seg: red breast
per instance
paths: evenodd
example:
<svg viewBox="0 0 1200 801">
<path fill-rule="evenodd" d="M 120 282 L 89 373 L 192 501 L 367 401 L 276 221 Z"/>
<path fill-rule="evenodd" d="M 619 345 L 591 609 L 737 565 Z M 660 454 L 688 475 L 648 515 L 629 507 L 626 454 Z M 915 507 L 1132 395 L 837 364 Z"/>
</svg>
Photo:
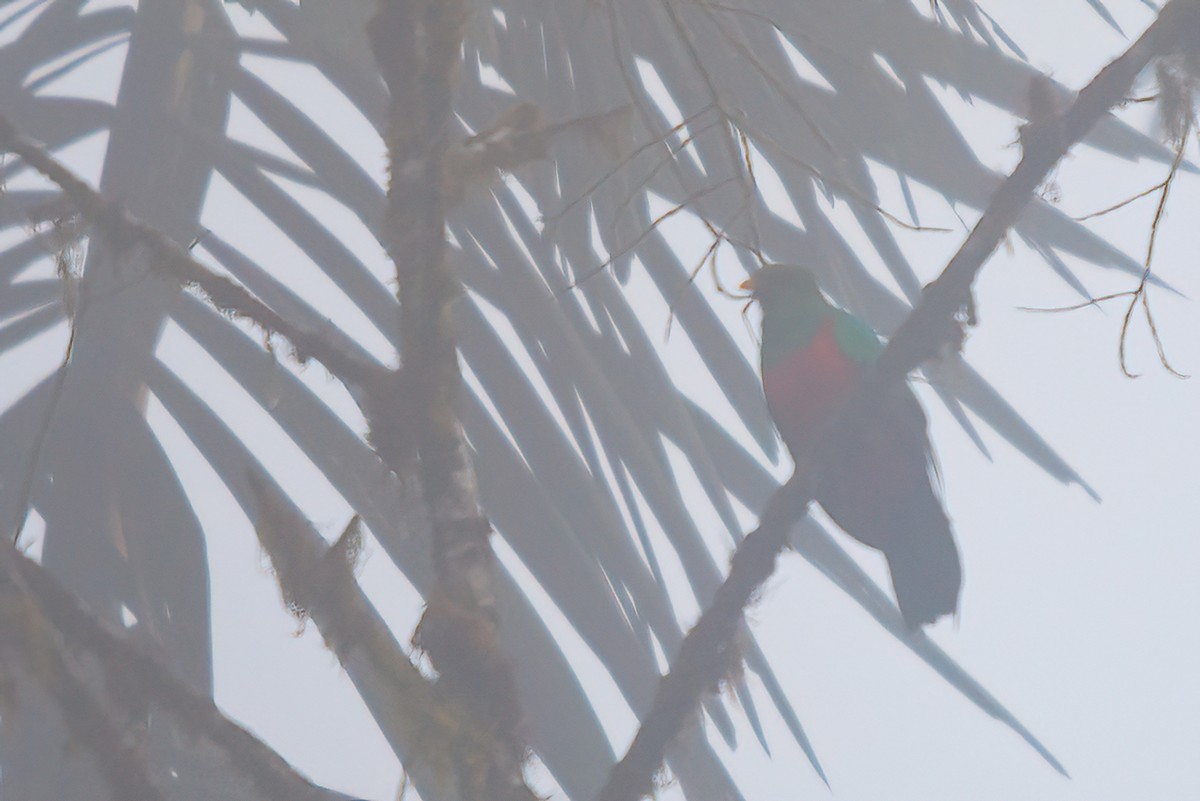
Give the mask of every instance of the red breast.
<svg viewBox="0 0 1200 801">
<path fill-rule="evenodd" d="M 794 450 L 805 445 L 805 441 L 816 433 L 836 409 L 853 385 L 859 366 L 846 356 L 837 342 L 834 319 L 827 316 L 807 347 L 797 349 L 776 361 L 763 376 L 764 390 L 770 410 L 786 443 Z"/>
</svg>

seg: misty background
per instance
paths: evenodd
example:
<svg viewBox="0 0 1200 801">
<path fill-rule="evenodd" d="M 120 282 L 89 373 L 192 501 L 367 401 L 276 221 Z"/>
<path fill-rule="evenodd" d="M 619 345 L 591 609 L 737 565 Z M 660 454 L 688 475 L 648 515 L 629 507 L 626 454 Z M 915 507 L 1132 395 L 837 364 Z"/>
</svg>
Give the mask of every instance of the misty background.
<svg viewBox="0 0 1200 801">
<path fill-rule="evenodd" d="M 554 798 L 590 798 L 634 734 L 651 691 L 790 463 L 767 420 L 757 379 L 756 315 L 719 291 L 708 265 L 688 279 L 723 230 L 715 274 L 734 288 L 755 264 L 753 254 L 814 267 L 831 297 L 887 334 L 956 251 L 1002 177 L 1015 167 L 1034 74 L 1076 91 L 1155 20 L 1156 7 L 1140 0 L 868 3 L 528 2 L 473 7 L 454 102 L 453 140 L 488 130 L 519 102 L 533 103 L 548 129 L 544 149 L 490 182 L 466 178 L 446 217 L 451 261 L 467 289 L 455 317 L 467 392 L 460 413 L 473 450 L 495 551 L 515 596 L 499 607 L 534 745 L 529 786 Z M 1130 322 L 1125 378 L 1117 357 L 1126 300 L 1064 313 L 1033 313 L 1136 287 L 1158 194 L 1082 223 L 1070 219 L 1110 207 L 1164 180 L 1174 157 L 1154 102 L 1127 104 L 1064 159 L 975 286 L 979 320 L 962 351 L 967 364 L 913 380 L 927 412 L 966 575 L 959 615 L 914 638 L 878 609 L 879 593 L 846 591 L 799 552 L 788 553 L 748 614 L 750 669 L 707 704 L 689 759 L 674 761 L 660 798 L 1005 799 L 1188 799 L 1200 792 L 1200 697 L 1193 680 L 1200 668 L 1197 386 L 1164 370 L 1140 312 Z M 402 784 L 400 759 L 315 625 L 302 626 L 287 608 L 255 530 L 244 470 L 257 464 L 330 543 L 357 513 L 365 523 L 357 580 L 400 643 L 408 644 L 429 590 L 428 554 L 391 524 L 403 494 L 375 455 L 356 396 L 318 363 L 297 364 L 285 342 L 168 280 L 141 280 L 137 253 L 125 270 L 84 241 L 78 279 L 55 272 L 63 235 L 35 212 L 53 198 L 50 184 L 9 156 L 0 168 L 2 519 L 21 512 L 24 477 L 35 471 L 20 546 L 104 617 L 159 645 L 176 670 L 314 782 L 361 799 L 393 799 Z M 74 171 L 288 317 L 329 321 L 366 357 L 397 366 L 395 270 L 379 240 L 387 175 L 383 88 L 362 30 L 373 2 L 8 2 L 0 7 L 0 112 Z M 1186 160 L 1171 189 L 1156 241 L 1150 303 L 1170 364 L 1185 374 L 1200 371 L 1197 254 L 1200 183 Z M 15 670 L 16 704 L 0 707 L 0 800 L 24 801 L 31 786 L 67 800 L 100 781 L 86 766 L 73 786 L 61 726 L 29 724 L 52 706 Z M 847 556 L 825 568 L 853 586 L 856 566 L 891 598 L 885 562 L 814 513 Z M 35 442 L 70 334 L 70 293 L 86 293 L 96 289 L 42 447 Z M 1065 779 L 1017 733 L 983 711 L 977 681 L 1071 773 Z M 156 732 L 151 714 L 149 758 L 169 763 L 188 748 Z M 203 780 L 166 797 L 205 797 Z M 1152 69 L 1136 85 L 1140 96 L 1157 92 Z M 973 681 L 939 676 L 952 659 Z M 144 43 L 141 61 L 128 59 L 130 32 Z"/>
</svg>

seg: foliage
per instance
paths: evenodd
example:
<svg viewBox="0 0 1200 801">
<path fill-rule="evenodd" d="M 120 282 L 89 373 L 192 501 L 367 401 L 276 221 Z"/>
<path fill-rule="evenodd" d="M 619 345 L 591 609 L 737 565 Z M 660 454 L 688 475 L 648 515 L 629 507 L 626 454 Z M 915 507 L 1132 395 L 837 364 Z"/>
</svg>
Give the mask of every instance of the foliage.
<svg viewBox="0 0 1200 801">
<path fill-rule="evenodd" d="M 916 183 L 962 209 L 985 209 L 1001 178 L 978 161 L 937 96 L 938 85 L 1031 120 L 1037 91 L 1062 104 L 1071 95 L 1024 62 L 1019 48 L 970 0 L 934 4 L 931 17 L 909 4 L 591 0 L 502 0 L 470 9 L 448 123 L 435 131 L 447 159 L 446 258 L 467 293 L 453 304 L 453 331 L 466 380 L 456 417 L 471 451 L 484 513 L 600 661 L 637 714 L 648 711 L 659 675 L 656 652 L 675 655 L 684 637 L 652 539 L 661 530 L 703 608 L 723 577 L 703 535 L 719 526 L 733 543 L 742 539 L 739 506 L 758 513 L 777 484 L 768 465 L 781 454 L 751 364 L 727 329 L 724 315 L 663 228 L 685 216 L 712 241 L 705 257 L 747 272 L 763 260 L 808 262 L 838 303 L 890 334 L 921 295 L 923 273 L 904 259 L 895 230 L 919 225 Z M 389 98 L 360 27 L 374 12 L 371 0 L 177 0 L 89 9 L 83 0 L 13 0 L 0 6 L 0 114 L 52 153 L 98 139 L 106 144 L 99 187 L 110 222 L 82 227 L 53 184 L 32 179 L 20 158 L 3 164 L 0 349 L 9 352 L 70 329 L 69 359 L 0 414 L 0 518 L 16 533 L 32 510 L 46 522 L 40 562 L 102 620 L 119 624 L 129 612 L 133 639 L 162 656 L 194 692 L 212 692 L 206 533 L 145 413 L 149 393 L 183 429 L 249 519 L 258 520 L 265 457 L 158 348 L 167 321 L 196 342 L 298 448 L 359 515 L 372 538 L 424 596 L 434 593 L 430 511 L 405 465 L 421 436 L 393 412 L 415 396 L 393 378 L 404 361 L 405 280 L 395 289 L 326 209 L 345 210 L 395 253 L 378 147 L 375 170 L 310 102 L 316 68 L 324 95 L 347 103 L 386 140 Z M 492 587 L 501 648 L 514 667 L 530 747 L 572 799 L 594 797 L 615 758 L 590 697 L 524 588 L 503 569 Z M 792 545 L 960 692 L 1053 758 L 1005 708 L 922 634 L 908 632 L 890 603 L 828 534 L 810 520 L 792 534 Z M 1059 482 L 1083 481 L 976 370 L 960 361 L 925 376 L 955 417 L 981 443 L 966 410 Z M 210 187 L 218 175 L 319 271 L 387 343 L 373 348 L 340 307 L 307 299 L 285 255 L 251 258 L 249 232 L 203 228 Z M 1 756 L 5 787 L 67 799 L 95 798 L 90 768 L 60 766 L 62 726 L 24 728 L 7 714 Z M 1069 286 L 1084 291 L 1060 254 L 1140 277 L 1144 266 L 1040 199 L 1012 227 Z M 128 716 L 150 727 L 145 758 L 167 798 L 210 797 L 221 752 L 186 747 L 169 716 Z M 687 727 L 669 751 L 669 766 L 690 799 L 739 797 L 702 729 Z M 686 391 L 656 339 L 660 324 L 633 286 L 654 286 L 721 400 Z M 1172 160 L 1174 153 L 1109 116 L 1085 140 L 1116 158 Z M 819 773 L 818 753 L 749 632 L 741 654 Z M 732 745 L 732 715 L 745 715 L 764 740 L 746 677 L 730 669 L 731 694 L 705 699 L 708 721 Z M 273 348 L 278 340 L 327 367 L 359 405 L 352 411 Z M 76 79 L 115 54 L 122 58 L 115 101 L 85 95 Z M 898 297 L 865 267 L 860 247 L 834 220 L 844 205 L 904 296 Z M 881 205 L 878 181 L 893 174 L 906 192 L 909 223 Z M 277 145 L 230 135 L 232 108 L 250 112 Z M 350 672 L 377 721 L 395 714 L 385 691 Z M 18 702 L 49 721 L 52 698 L 22 683 Z M 687 495 L 674 453 L 693 469 L 706 503 Z M 303 498 L 278 496 L 278 514 L 303 521 Z M 231 782 L 222 798 L 262 798 L 250 784 Z"/>
</svg>

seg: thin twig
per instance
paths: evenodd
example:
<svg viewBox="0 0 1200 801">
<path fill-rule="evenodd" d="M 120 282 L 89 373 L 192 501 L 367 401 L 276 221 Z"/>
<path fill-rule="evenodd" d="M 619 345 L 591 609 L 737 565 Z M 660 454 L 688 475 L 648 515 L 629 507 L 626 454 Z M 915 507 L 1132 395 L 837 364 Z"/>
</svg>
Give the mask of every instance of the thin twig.
<svg viewBox="0 0 1200 801">
<path fill-rule="evenodd" d="M 1018 306 L 1017 309 L 1023 311 L 1039 313 L 1054 313 L 1075 311 L 1093 306 L 1099 306 L 1099 304 L 1106 301 L 1129 296 L 1136 294 L 1135 290 L 1127 290 L 1102 296 L 1091 298 L 1086 301 L 1076 304 L 1058 307 L 1034 307 Z"/>
<path fill-rule="evenodd" d="M 680 14 L 678 9 L 672 2 L 665 2 L 660 5 L 669 18 L 680 42 L 688 54 L 688 59 L 708 91 L 712 103 L 726 121 L 732 131 L 740 135 L 742 130 L 737 123 L 737 117 L 727 109 L 716 82 L 705 64 L 691 30 Z M 749 150 L 745 149 L 739 155 L 739 149 L 731 136 L 722 136 L 720 141 L 726 150 L 730 165 L 737 164 L 740 155 L 749 162 Z M 748 169 L 745 176 L 737 176 L 746 180 L 742 188 L 744 202 L 748 203 L 751 195 L 750 187 L 758 192 L 758 187 L 753 175 L 753 169 Z M 759 239 L 756 220 L 751 206 L 749 224 L 751 239 L 757 243 Z M 822 136 L 818 128 L 808 119 L 804 111 L 800 111 L 801 116 L 813 129 L 815 135 Z"/>
<path fill-rule="evenodd" d="M 609 231 L 610 238 L 615 239 L 618 220 L 625 210 L 639 198 L 645 196 L 643 191 L 665 168 L 677 166 L 676 156 L 694 143 L 699 136 L 719 126 L 727 123 L 722 119 L 718 119 L 694 129 L 674 147 L 669 146 L 666 153 L 659 161 L 639 182 L 638 186 L 633 189 L 613 208 Z"/>
<path fill-rule="evenodd" d="M 1126 297 L 1130 299 L 1123 315 L 1118 345 L 1118 361 L 1123 374 L 1130 379 L 1140 377 L 1141 373 L 1134 373 L 1129 370 L 1126 355 L 1128 337 L 1135 310 L 1140 303 L 1152 337 L 1159 360 L 1164 369 L 1179 378 L 1190 377 L 1175 369 L 1170 363 L 1149 304 L 1149 282 L 1153 254 L 1160 223 L 1163 217 L 1170 188 L 1180 168 L 1187 139 L 1192 130 L 1189 122 L 1178 144 L 1176 154 L 1166 179 L 1147 190 L 1116 205 L 1076 220 L 1081 220 L 1105 214 L 1155 191 L 1161 192 L 1151 226 L 1150 237 L 1142 273 L 1135 289 L 1109 294 L 1068 306 L 1048 308 L 1017 307 L 1023 311 L 1040 312 L 1068 312 L 1099 305 L 1103 302 Z"/>
<path fill-rule="evenodd" d="M 730 297 L 736 297 L 726 290 L 720 279 L 717 267 L 717 255 L 721 245 L 727 242 L 734 244 L 726 232 L 719 230 L 710 222 L 706 220 L 702 221 L 714 239 L 695 266 L 689 273 L 688 279 L 668 306 L 668 317 L 664 334 L 664 341 L 669 340 L 674 319 L 676 306 L 687 290 L 691 286 L 706 263 L 710 265 L 713 278 L 718 293 Z M 760 263 L 766 263 L 758 249 L 749 248 L 759 257 Z M 736 222 L 742 211 L 730 221 Z"/>
<path fill-rule="evenodd" d="M 1152 223 L 1142 275 L 1122 322 L 1119 345 L 1119 361 L 1122 372 L 1131 379 L 1138 376 L 1129 371 L 1126 361 L 1126 345 L 1130 322 L 1139 299 L 1141 303 L 1161 365 L 1169 372 L 1179 378 L 1190 377 L 1175 369 L 1169 361 L 1150 308 L 1148 296 L 1148 281 L 1152 268 L 1152 260 L 1160 223 L 1163 217 L 1170 189 L 1181 164 L 1186 144 L 1192 129 L 1192 124 L 1189 118 L 1178 144 L 1176 154 L 1167 177 L 1161 185 L 1161 193 Z"/>
<path fill-rule="evenodd" d="M 1129 378 L 1135 378 L 1140 377 L 1141 373 L 1135 374 L 1128 370 L 1126 359 L 1126 348 L 1130 323 L 1134 312 L 1137 307 L 1137 300 L 1144 294 L 1144 281 L 1148 271 L 1143 273 L 1143 281 L 1136 290 L 1132 291 L 1132 299 L 1123 315 L 1118 346 L 1118 355 L 1120 368 L 1125 376 Z"/>
<path fill-rule="evenodd" d="M 740 37 L 735 37 L 716 16 L 709 14 L 710 19 L 724 40 L 753 67 L 756 72 L 776 91 L 776 99 L 790 107 L 803 121 L 816 140 L 832 155 L 836 154 L 837 150 L 809 113 L 809 109 L 795 96 L 795 89 L 777 76 Z M 732 123 L 735 117 L 724 110 L 714 83 L 709 81 L 714 98 L 722 112 Z M 776 26 L 771 26 L 785 37 L 792 38 Z"/>
<path fill-rule="evenodd" d="M 768 135 L 760 132 L 754 135 L 754 140 L 764 145 L 764 149 L 769 151 L 807 172 L 831 190 L 836 190 L 850 201 L 856 202 L 873 210 L 890 222 L 902 228 L 916 232 L 949 233 L 951 229 L 934 226 L 924 226 L 907 222 L 883 208 L 844 182 L 832 179 L 815 167 L 794 155 Z M 964 230 L 970 227 L 963 223 Z"/>
<path fill-rule="evenodd" d="M 750 183 L 757 187 L 758 183 L 755 174 L 750 143 L 744 131 L 740 127 L 737 130 L 738 139 L 741 145 L 744 164 Z"/>
<path fill-rule="evenodd" d="M 563 217 L 576 206 L 590 197 L 605 183 L 613 177 L 622 169 L 643 153 L 660 145 L 666 145 L 669 153 L 672 157 L 690 143 L 694 136 L 688 137 L 675 149 L 666 141 L 690 125 L 713 106 L 708 105 L 683 120 L 666 132 L 650 141 L 641 145 L 607 171 L 582 193 L 553 214 L 542 218 L 544 223 L 552 223 Z M 701 130 L 707 130 L 707 126 Z"/>
<path fill-rule="evenodd" d="M 1133 196 L 1101 210 L 1081 216 L 1073 217 L 1075 221 L 1084 221 L 1108 214 L 1121 208 L 1156 191 L 1163 189 L 1167 182 L 1163 181 Z"/>
<path fill-rule="evenodd" d="M 654 218 L 647 229 L 640 234 L 628 245 L 615 254 L 611 254 L 604 262 L 585 272 L 565 287 L 567 291 L 576 289 L 584 282 L 602 272 L 619 258 L 637 248 L 643 241 L 654 233 L 660 225 L 692 205 L 697 199 L 739 180 L 736 175 L 722 180 L 703 189 Z"/>
<path fill-rule="evenodd" d="M 59 367 L 54 377 L 45 413 L 33 440 L 26 471 L 23 475 L 15 505 L 12 544 L 16 548 L 22 535 L 27 517 L 42 452 L 62 396 L 68 369 L 74 349 L 78 327 L 83 317 L 86 304 L 82 297 L 79 307 L 71 320 L 68 341 Z"/>
</svg>

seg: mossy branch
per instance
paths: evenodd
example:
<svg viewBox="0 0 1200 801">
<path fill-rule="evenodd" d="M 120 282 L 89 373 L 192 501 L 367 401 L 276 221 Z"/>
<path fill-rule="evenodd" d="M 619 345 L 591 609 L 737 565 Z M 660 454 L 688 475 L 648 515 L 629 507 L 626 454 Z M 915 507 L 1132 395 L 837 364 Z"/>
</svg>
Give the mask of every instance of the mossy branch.
<svg viewBox="0 0 1200 801">
<path fill-rule="evenodd" d="M 358 527 L 353 523 L 333 546 L 327 546 L 310 523 L 287 505 L 280 490 L 263 477 L 250 476 L 258 504 L 256 532 L 272 563 L 286 604 L 298 615 L 312 620 L 353 681 L 395 752 L 399 755 L 422 796 L 447 801 L 470 801 L 487 798 L 492 779 L 492 755 L 497 747 L 495 727 L 418 670 L 359 587 L 352 573 Z M 535 797 L 526 787 L 524 795 L 510 794 L 504 798 L 534 801 Z"/>
<path fill-rule="evenodd" d="M 148 250 L 152 267 L 171 275 L 185 285 L 196 287 L 220 310 L 249 320 L 267 332 L 277 334 L 290 341 L 299 359 L 315 358 L 347 386 L 369 390 L 386 381 L 388 370 L 377 364 L 366 362 L 337 347 L 323 331 L 305 329 L 286 319 L 239 284 L 215 272 L 192 257 L 188 251 L 156 228 L 132 217 L 117 203 L 104 197 L 58 161 L 43 148 L 21 133 L 0 113 L 0 152 L 11 152 L 58 186 L 69 199 L 84 220 L 97 232 L 118 247 L 140 246 Z"/>
<path fill-rule="evenodd" d="M 137 728 L 128 716 L 116 714 L 85 677 L 74 655 L 68 649 L 69 642 L 48 618 L 44 609 L 32 596 L 15 565 L 20 555 L 6 543 L 0 543 L 0 660 L 19 667 L 42 688 L 58 707 L 73 740 L 91 753 L 114 798 L 165 801 L 166 796 L 153 780 L 140 748 Z"/>
<path fill-rule="evenodd" d="M 234 770 L 245 776 L 262 796 L 273 801 L 337 801 L 341 796 L 311 783 L 298 774 L 283 758 L 247 731 L 224 716 L 210 698 L 178 678 L 156 657 L 148 653 L 126 633 L 92 615 L 41 566 L 14 551 L 9 551 L 9 557 L 27 588 L 30 598 L 38 604 L 62 639 L 74 648 L 88 653 L 98 661 L 112 681 L 120 682 L 125 692 L 162 710 L 187 734 L 210 741 L 222 752 Z"/>
</svg>

